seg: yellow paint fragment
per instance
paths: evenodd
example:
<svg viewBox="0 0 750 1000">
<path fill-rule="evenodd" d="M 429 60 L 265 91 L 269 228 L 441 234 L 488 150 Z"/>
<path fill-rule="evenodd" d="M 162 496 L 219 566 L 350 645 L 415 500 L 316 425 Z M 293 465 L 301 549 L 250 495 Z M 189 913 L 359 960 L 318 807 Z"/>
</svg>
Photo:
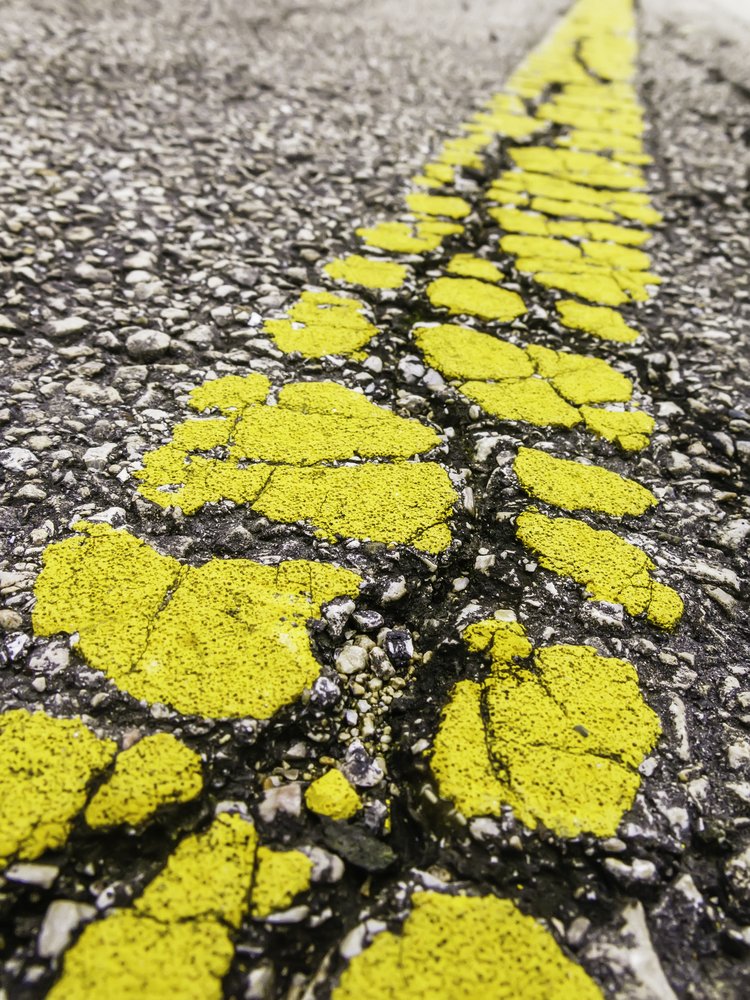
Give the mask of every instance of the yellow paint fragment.
<svg viewBox="0 0 750 1000">
<path fill-rule="evenodd" d="M 407 267 L 394 262 L 364 257 L 359 255 L 350 255 L 346 257 L 336 259 L 325 265 L 324 270 L 330 277 L 347 283 L 375 289 L 394 289 L 399 288 L 404 284 L 407 274 Z"/>
<path fill-rule="evenodd" d="M 484 319 L 509 322 L 526 312 L 526 307 L 520 296 L 515 292 L 495 287 L 473 278 L 461 278 L 439 277 L 427 286 L 426 293 L 433 306 L 445 308 L 452 314 L 474 315 Z"/>
<path fill-rule="evenodd" d="M 377 330 L 364 316 L 365 304 L 357 300 L 322 292 L 303 291 L 299 301 L 289 309 L 287 319 L 265 320 L 264 330 L 272 335 L 278 347 L 286 353 L 298 351 L 307 357 L 319 357 L 332 354 L 351 354 L 368 343 Z"/>
<path fill-rule="evenodd" d="M 466 380 L 458 387 L 462 393 L 479 404 L 489 413 L 501 419 L 527 422 L 539 426 L 573 427 L 581 422 L 583 411 L 576 409 L 586 403 L 627 401 L 632 393 L 632 382 L 601 359 L 554 351 L 540 346 L 529 346 L 524 350 L 492 336 L 463 326 L 445 324 L 434 327 L 414 327 L 413 334 L 428 363 L 448 378 Z"/>
<path fill-rule="evenodd" d="M 443 241 L 444 235 L 428 229 L 423 224 L 392 221 L 382 221 L 371 227 L 361 227 L 356 230 L 357 235 L 361 237 L 367 246 L 384 250 L 390 252 L 408 254 L 419 254 L 436 250 Z"/>
<path fill-rule="evenodd" d="M 611 308 L 587 305 L 573 300 L 565 299 L 557 302 L 556 307 L 561 323 L 568 328 L 582 331 L 603 340 L 627 343 L 632 343 L 640 337 L 638 331 L 626 324 L 620 313 Z"/>
<path fill-rule="evenodd" d="M 34 629 L 38 635 L 78 634 L 77 648 L 90 665 L 106 674 L 118 687 L 138 699 L 168 705 L 183 713 L 215 718 L 240 717 L 268 718 L 284 705 L 294 702 L 319 674 L 320 668 L 312 653 L 305 623 L 320 616 L 322 605 L 337 596 L 356 596 L 361 580 L 355 573 L 327 564 L 298 560 L 267 566 L 247 560 L 213 560 L 197 568 L 160 554 L 125 531 L 81 522 L 78 536 L 49 546 L 44 553 L 44 567 L 35 587 Z"/>
<path fill-rule="evenodd" d="M 638 246 L 648 242 L 652 235 L 647 231 L 605 222 L 549 219 L 544 215 L 515 208 L 489 208 L 488 213 L 506 232 L 540 236 L 548 236 L 570 238 L 590 238 L 597 241 L 609 241 L 626 245 Z"/>
<path fill-rule="evenodd" d="M 449 378 L 464 379 L 485 379 L 498 380 L 530 377 L 534 372 L 534 367 L 524 350 L 507 342 L 467 327 L 451 324 L 444 324 L 432 327 L 414 327 L 413 332 L 415 340 L 429 364 Z"/>
<path fill-rule="evenodd" d="M 568 274 L 550 270 L 546 271 L 536 270 L 536 264 L 528 269 L 533 273 L 536 281 L 544 286 L 554 288 L 606 306 L 618 306 L 629 302 L 630 298 L 613 278 L 605 273 L 598 273 Z"/>
<path fill-rule="evenodd" d="M 550 518 L 531 509 L 522 513 L 517 519 L 517 537 L 537 556 L 541 566 L 559 575 L 568 577 L 585 586 L 591 599 L 621 604 L 632 615 L 644 614 L 649 621 L 663 629 L 672 629 L 679 623 L 683 610 L 682 598 L 673 589 L 654 580 L 651 575 L 656 565 L 642 549 L 609 531 L 596 530 L 577 520 L 565 518 Z"/>
<path fill-rule="evenodd" d="M 263 919 L 275 911 L 287 909 L 298 894 L 310 888 L 313 863 L 304 853 L 294 850 L 280 852 L 260 845 L 257 852 L 258 862 L 252 894 L 251 912 L 254 918 Z"/>
<path fill-rule="evenodd" d="M 389 543 L 412 544 L 426 551 L 440 551 L 450 543 L 450 531 L 446 524 L 457 496 L 443 467 L 431 462 L 407 463 L 402 460 L 427 452 L 440 443 L 436 433 L 414 419 L 401 418 L 369 401 L 363 394 L 327 381 L 288 384 L 280 392 L 275 407 L 254 402 L 226 414 L 224 422 L 188 420 L 176 427 L 171 442 L 144 456 L 144 469 L 134 475 L 142 481 L 138 492 L 163 507 L 178 505 L 189 515 L 206 504 L 224 499 L 249 504 L 261 514 L 286 523 L 309 521 L 324 538 L 355 537 Z M 396 459 L 393 464 L 362 465 L 362 459 Z M 353 461 L 361 464 L 331 467 L 330 462 Z M 212 457 L 209 450 L 221 446 L 224 456 Z M 211 433 L 205 441 L 207 423 Z M 231 392 L 239 391 L 233 381 Z"/>
<path fill-rule="evenodd" d="M 582 355 L 557 352 L 543 346 L 531 345 L 526 349 L 541 376 L 550 380 L 555 389 L 572 404 L 579 405 L 602 402 L 627 402 L 632 394 L 632 381 L 601 359 Z"/>
<path fill-rule="evenodd" d="M 332 768 L 321 777 L 312 782 L 305 793 L 305 800 L 309 809 L 316 813 L 338 820 L 345 820 L 351 818 L 362 806 L 362 800 L 354 788 L 340 770 Z"/>
<path fill-rule="evenodd" d="M 550 646 L 535 653 L 533 667 L 514 661 L 528 659 L 532 649 L 521 626 L 490 620 L 473 625 L 463 633 L 470 651 L 483 653 L 490 661 L 490 675 L 481 682 L 461 681 L 454 688 L 442 716 L 430 763 L 441 795 L 454 803 L 464 816 L 499 815 L 501 806 L 511 806 L 519 820 L 532 829 L 540 822 L 560 836 L 570 837 L 589 832 L 601 837 L 614 835 L 640 784 L 638 767 L 661 733 L 658 719 L 640 696 L 636 671 L 628 661 L 599 656 L 591 646 Z"/>
<path fill-rule="evenodd" d="M 219 1000 L 223 996 L 222 981 L 234 957 L 234 936 L 255 897 L 254 873 L 257 865 L 258 902 L 263 913 L 287 904 L 291 888 L 283 880 L 284 868 L 269 870 L 270 880 L 262 875 L 266 864 L 252 824 L 236 815 L 222 814 L 204 832 L 184 838 L 159 873 L 130 908 L 110 911 L 104 918 L 88 925 L 64 958 L 62 974 L 47 996 L 52 1000 L 98 1000 L 116 990 L 118 995 L 160 1000 L 167 995 L 175 1000 Z M 289 871 L 293 891 L 306 886 L 296 863 Z"/>
<path fill-rule="evenodd" d="M 432 195 L 416 192 L 406 195 L 406 204 L 410 210 L 430 216 L 441 216 L 456 219 L 463 218 L 469 215 L 471 211 L 471 205 L 462 198 L 455 196 Z"/>
<path fill-rule="evenodd" d="M 135 826 L 147 821 L 162 805 L 187 802 L 199 795 L 203 787 L 201 757 L 172 735 L 161 733 L 145 737 L 117 756 L 113 774 L 96 792 L 85 812 L 86 821 L 90 827 L 106 827 L 124 824 Z"/>
<path fill-rule="evenodd" d="M 76 816 L 85 806 L 89 786 L 95 775 L 107 767 L 117 748 L 113 741 L 100 739 L 78 719 L 59 719 L 42 712 L 33 713 L 19 709 L 0 713 L 0 867 L 4 868 L 14 857 L 31 862 L 48 850 L 62 847 L 67 839 Z"/>
<path fill-rule="evenodd" d="M 655 424 L 653 417 L 641 411 L 614 411 L 586 406 L 582 406 L 580 411 L 587 428 L 599 436 L 614 443 L 626 451 L 638 451 L 648 446 Z"/>
<path fill-rule="evenodd" d="M 527 636 L 524 626 L 516 622 L 508 622 L 496 619 L 488 619 L 468 626 L 462 633 L 462 638 L 470 652 L 484 654 L 489 657 L 493 666 L 509 664 L 516 658 L 526 659 L 531 654 L 533 647 Z"/>
<path fill-rule="evenodd" d="M 532 918 L 522 914 L 512 902 L 492 896 L 477 897 L 449 895 L 420 891 L 412 896 L 412 909 L 399 934 L 389 930 L 380 932 L 369 947 L 352 959 L 332 992 L 332 1000 L 380 1000 L 387 996 L 403 1000 L 467 1000 L 481 996 L 499 1000 L 540 1000 L 543 996 L 560 1000 L 602 1000 L 602 993 L 593 980 L 561 951 L 551 934 Z"/>
<path fill-rule="evenodd" d="M 428 163 L 423 167 L 423 171 L 426 176 L 431 179 L 436 180 L 443 184 L 448 184 L 453 183 L 455 176 L 455 170 L 449 165 L 442 163 Z"/>
<path fill-rule="evenodd" d="M 488 260 L 465 253 L 454 255 L 446 266 L 446 272 L 463 277 L 468 277 L 489 282 L 500 282 L 503 278 L 503 274 L 495 263 Z"/>
<path fill-rule="evenodd" d="M 616 218 L 615 213 L 598 205 L 593 205 L 587 202 L 571 201 L 541 197 L 534 197 L 530 204 L 532 210 L 548 215 L 579 219 L 592 219 L 613 222 Z"/>
<path fill-rule="evenodd" d="M 530 496 L 570 511 L 583 510 L 599 511 L 617 517 L 641 515 L 659 502 L 652 492 L 637 483 L 599 466 L 582 464 L 578 462 L 556 458 L 538 449 L 519 447 L 513 467 L 521 485 Z"/>
<path fill-rule="evenodd" d="M 639 170 L 628 167 L 609 158 L 594 153 L 544 147 L 518 147 L 508 150 L 511 159 L 521 170 L 552 175 L 571 182 L 596 187 L 619 189 L 637 190 L 645 186 L 644 176 Z"/>
<path fill-rule="evenodd" d="M 463 384 L 460 389 L 468 398 L 478 403 L 487 412 L 501 420 L 518 421 L 540 426 L 573 427 L 581 421 L 578 411 L 563 400 L 549 383 L 536 377 L 523 380 L 497 383 L 471 381 Z"/>
</svg>

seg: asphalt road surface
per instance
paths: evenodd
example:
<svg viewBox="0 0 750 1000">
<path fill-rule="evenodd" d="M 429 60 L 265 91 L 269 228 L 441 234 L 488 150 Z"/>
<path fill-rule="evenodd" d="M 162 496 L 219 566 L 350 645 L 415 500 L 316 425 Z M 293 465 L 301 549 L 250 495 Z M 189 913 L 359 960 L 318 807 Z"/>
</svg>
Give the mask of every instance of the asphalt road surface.
<svg viewBox="0 0 750 1000">
<path fill-rule="evenodd" d="M 0 901 L 4 996 L 15 998 L 412 998 L 743 998 L 750 994 L 750 670 L 746 603 L 750 538 L 750 27 L 743 4 L 682 0 L 548 2 L 428 0 L 320 3 L 81 2 L 5 3 L 0 47 L 0 268 L 0 530 Z"/>
</svg>

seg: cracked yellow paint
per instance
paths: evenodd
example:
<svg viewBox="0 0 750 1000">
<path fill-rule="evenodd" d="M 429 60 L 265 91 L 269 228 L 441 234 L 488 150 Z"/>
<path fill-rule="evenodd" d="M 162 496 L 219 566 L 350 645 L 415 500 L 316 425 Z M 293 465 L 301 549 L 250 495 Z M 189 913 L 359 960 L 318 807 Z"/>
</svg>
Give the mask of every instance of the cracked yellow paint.
<svg viewBox="0 0 750 1000">
<path fill-rule="evenodd" d="M 574 183 L 595 187 L 619 189 L 638 190 L 646 186 L 642 172 L 596 153 L 541 147 L 518 147 L 509 149 L 509 155 L 514 164 L 522 170 L 538 173 L 549 174 Z"/>
<path fill-rule="evenodd" d="M 436 433 L 415 419 L 400 417 L 370 402 L 363 394 L 329 382 L 291 383 L 280 390 L 276 406 L 263 405 L 255 399 L 224 414 L 224 420 L 188 420 L 176 427 L 171 442 L 144 456 L 144 469 L 134 475 L 142 481 L 138 491 L 161 507 L 178 506 L 189 515 L 208 503 L 224 499 L 249 504 L 261 514 L 286 523 L 310 521 L 321 538 L 354 537 L 389 543 L 412 544 L 426 551 L 439 552 L 451 542 L 447 522 L 457 497 L 444 468 L 432 462 L 410 463 L 403 461 L 428 451 L 441 442 Z M 361 464 L 363 459 L 395 459 L 395 463 Z M 356 461 L 360 464 L 331 467 L 338 461 Z M 240 392 L 234 380 L 227 394 Z M 207 391 L 224 396 L 220 385 Z M 217 447 L 223 451 L 220 457 L 210 453 Z M 261 391 L 257 381 L 252 391 Z"/>
<path fill-rule="evenodd" d="M 414 327 L 413 334 L 416 342 L 429 364 L 451 379 L 487 379 L 498 380 L 530 377 L 536 371 L 533 364 L 524 350 L 510 343 L 467 327 L 451 324 L 443 324 L 430 327 Z"/>
<path fill-rule="evenodd" d="M 361 227 L 356 230 L 357 235 L 361 237 L 367 246 L 384 250 L 390 252 L 408 254 L 419 254 L 436 250 L 450 233 L 443 232 L 426 222 L 417 222 L 383 221 L 371 227 Z M 458 227 L 457 231 L 461 231 L 462 227 Z"/>
<path fill-rule="evenodd" d="M 601 837 L 614 835 L 625 812 L 630 808 L 641 780 L 637 768 L 656 743 L 660 732 L 659 720 L 640 695 L 636 670 L 628 661 L 599 656 L 592 647 L 563 645 L 537 650 L 532 665 L 516 663 L 531 656 L 531 646 L 521 625 L 490 620 L 471 625 L 462 635 L 470 651 L 483 654 L 490 659 L 490 675 L 482 681 L 460 681 L 452 691 L 442 715 L 430 762 L 442 796 L 454 803 L 464 816 L 499 815 L 502 805 L 511 806 L 518 819 L 532 829 L 540 822 L 563 838 L 590 832 Z"/>
<path fill-rule="evenodd" d="M 550 381 L 556 390 L 573 405 L 610 402 L 626 402 L 631 398 L 633 386 L 631 381 L 602 359 L 582 355 L 559 352 L 538 345 L 529 345 L 527 351 L 539 374 Z"/>
<path fill-rule="evenodd" d="M 78 719 L 60 719 L 44 713 L 18 709 L 0 713 L 0 867 L 4 867 L 15 858 L 32 861 L 48 850 L 62 847 L 67 839 L 76 816 L 84 808 L 92 779 L 108 766 L 116 751 L 115 742 L 100 739 Z"/>
<path fill-rule="evenodd" d="M 49 1000 L 93 1000 L 113 994 L 157 1000 L 167 996 L 180 1000 L 218 1000 L 223 995 L 222 982 L 234 955 L 234 937 L 250 907 L 258 916 L 287 905 L 294 893 L 309 886 L 310 861 L 298 852 L 288 852 L 299 857 L 278 867 L 266 863 L 268 849 L 258 847 L 254 825 L 233 813 L 217 817 L 205 832 L 185 837 L 169 858 L 166 865 L 128 909 L 117 909 L 88 926 L 65 956 L 61 975 L 48 994 Z M 308 878 L 301 877 L 306 865 Z"/>
<path fill-rule="evenodd" d="M 458 388 L 464 395 L 480 404 L 487 412 L 501 419 L 527 422 L 539 426 L 573 427 L 585 420 L 588 428 L 590 412 L 596 415 L 592 418 L 591 429 L 623 446 L 626 428 L 622 428 L 623 433 L 614 437 L 604 434 L 611 413 L 588 407 L 583 404 L 627 401 L 632 393 L 632 382 L 603 360 L 575 354 L 569 354 L 531 345 L 524 350 L 492 336 L 463 326 L 443 324 L 433 327 L 415 327 L 412 334 L 429 364 L 448 378 L 464 380 Z M 646 432 L 645 414 L 636 414 L 635 424 Z M 602 413 L 606 415 L 597 426 L 597 416 Z"/>
<path fill-rule="evenodd" d="M 288 310 L 288 318 L 264 321 L 264 330 L 272 335 L 278 347 L 285 353 L 298 352 L 307 357 L 319 357 L 331 354 L 351 354 L 367 344 L 378 329 L 363 316 L 365 304 L 355 299 L 347 298 L 325 292 L 303 291 L 299 301 Z"/>
<path fill-rule="evenodd" d="M 550 933 L 532 918 L 525 915 L 509 900 L 488 896 L 447 895 L 434 892 L 417 892 L 412 896 L 410 913 L 399 933 L 387 929 L 376 935 L 371 945 L 351 960 L 331 994 L 332 1000 L 381 1000 L 387 996 L 401 1000 L 469 1000 L 481 996 L 499 1000 L 538 1000 L 553 997 L 557 1000 L 602 1000 L 602 993 L 594 981 L 561 950 Z"/>
<path fill-rule="evenodd" d="M 645 230 L 605 222 L 549 219 L 544 215 L 515 208 L 490 208 L 488 213 L 506 232 L 540 236 L 571 238 L 588 238 L 599 241 L 609 241 L 625 245 L 639 246 L 649 241 L 651 233 Z"/>
<path fill-rule="evenodd" d="M 671 630 L 679 623 L 683 610 L 683 602 L 677 591 L 651 578 L 656 564 L 642 549 L 611 532 L 593 529 L 581 521 L 565 518 L 550 518 L 531 509 L 520 514 L 517 521 L 517 536 L 537 557 L 542 567 L 585 586 L 590 599 L 620 604 L 632 615 L 644 614 L 649 621 L 661 628 Z"/>
<path fill-rule="evenodd" d="M 324 270 L 329 277 L 351 284 L 373 289 L 396 289 L 403 286 L 408 272 L 406 267 L 398 263 L 355 255 L 349 255 L 342 258 L 338 258 L 325 265 Z"/>
<path fill-rule="evenodd" d="M 655 426 L 654 418 L 642 411 L 614 411 L 582 405 L 580 412 L 588 429 L 599 436 L 614 443 L 626 451 L 637 451 L 647 447 Z"/>
<path fill-rule="evenodd" d="M 628 343 L 638 340 L 639 332 L 627 324 L 618 311 L 607 307 L 586 305 L 566 298 L 557 302 L 556 307 L 561 323 L 566 327 L 584 332 L 603 340 Z"/>
<path fill-rule="evenodd" d="M 432 195 L 416 192 L 406 195 L 406 203 L 408 208 L 415 212 L 431 216 L 441 216 L 456 219 L 463 218 L 469 215 L 471 211 L 471 206 L 465 199 L 455 196 Z"/>
<path fill-rule="evenodd" d="M 242 559 L 215 559 L 197 568 L 160 554 L 124 530 L 115 530 L 106 525 L 78 524 L 79 535 L 46 548 L 43 569 L 37 581 L 33 624 L 37 635 L 77 634 L 77 649 L 88 662 L 134 698 L 170 706 L 183 713 L 215 718 L 240 717 L 270 718 L 279 708 L 296 700 L 318 675 L 321 668 L 313 656 L 305 623 L 320 616 L 322 605 L 338 596 L 356 596 L 362 579 L 356 574 L 329 564 L 298 560 L 268 566 Z"/>
<path fill-rule="evenodd" d="M 200 756 L 171 734 L 160 733 L 145 737 L 117 756 L 113 774 L 100 786 L 86 809 L 85 818 L 90 827 L 108 827 L 121 824 L 140 825 L 150 818 L 162 805 L 192 801 L 204 788 Z"/>
<path fill-rule="evenodd" d="M 447 309 L 449 313 L 471 315 L 490 320 L 509 322 L 526 312 L 526 306 L 521 297 L 515 292 L 493 286 L 473 278 L 462 278 L 440 277 L 427 286 L 426 293 L 433 306 Z"/>
<path fill-rule="evenodd" d="M 333 768 L 311 783 L 305 793 L 305 800 L 309 809 L 318 814 L 327 816 L 336 820 L 347 820 L 357 813 L 362 806 L 362 801 L 359 795 L 340 770 Z"/>
<path fill-rule="evenodd" d="M 538 449 L 519 447 L 513 467 L 521 485 L 530 496 L 569 511 L 584 510 L 599 511 L 616 517 L 631 516 L 640 516 L 658 503 L 652 492 L 634 481 L 601 467 L 558 458 Z"/>
<path fill-rule="evenodd" d="M 454 255 L 446 266 L 446 271 L 451 274 L 477 279 L 488 282 L 497 282 L 503 280 L 503 272 L 491 261 L 466 253 Z"/>
</svg>

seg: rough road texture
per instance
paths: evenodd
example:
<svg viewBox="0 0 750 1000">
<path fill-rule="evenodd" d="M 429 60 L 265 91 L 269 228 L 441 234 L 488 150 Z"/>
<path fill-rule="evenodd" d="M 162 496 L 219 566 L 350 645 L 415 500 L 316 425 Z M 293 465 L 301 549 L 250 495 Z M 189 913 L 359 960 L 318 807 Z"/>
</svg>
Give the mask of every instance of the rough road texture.
<svg viewBox="0 0 750 1000">
<path fill-rule="evenodd" d="M 406 292 L 376 307 L 381 331 L 364 364 L 284 358 L 259 327 L 319 280 L 318 264 L 355 249 L 355 228 L 398 214 L 410 177 L 506 77 L 564 9 L 560 4 L 441 2 L 302 5 L 222 3 L 145 4 L 8 4 L 0 43 L 3 307 L 0 311 L 1 473 L 3 706 L 77 719 L 121 751 L 156 733 L 171 733 L 202 756 L 205 780 L 200 794 L 165 794 L 149 823 L 94 829 L 73 802 L 63 831 L 33 863 L 18 863 L 0 889 L 6 990 L 9 998 L 45 996 L 59 975 L 64 951 L 95 915 L 130 905 L 189 837 L 202 837 L 219 803 L 242 803 L 266 843 L 296 857 L 312 847 L 314 885 L 275 921 L 259 919 L 259 875 L 252 884 L 253 905 L 211 918 L 233 934 L 226 997 L 321 997 L 381 920 L 396 930 L 408 909 L 405 886 L 453 887 L 511 898 L 551 928 L 557 940 L 612 998 L 742 998 L 750 992 L 750 687 L 746 609 L 750 447 L 750 189 L 750 33 L 745 25 L 698 2 L 650 0 L 639 11 L 639 93 L 646 109 L 654 202 L 666 219 L 649 250 L 664 286 L 638 314 L 647 339 L 618 358 L 653 404 L 657 427 L 649 452 L 611 466 L 658 492 L 664 504 L 632 537 L 665 557 L 661 568 L 687 604 L 676 634 L 655 633 L 647 622 L 582 600 L 580 586 L 543 572 L 514 537 L 513 520 L 527 504 L 506 470 L 517 445 L 540 443 L 542 432 L 507 429 L 432 382 L 406 333 L 425 308 Z M 70 524 L 81 517 L 122 527 L 179 563 L 199 566 L 214 558 L 335 562 L 363 578 L 355 613 L 343 597 L 309 631 L 327 682 L 266 724 L 187 717 L 131 698 L 71 650 L 68 637 L 36 637 L 31 627 L 32 593 L 45 547 L 72 535 Z M 138 497 L 130 471 L 184 419 L 186 394 L 210 375 L 248 374 L 337 380 L 404 415 L 453 431 L 441 455 L 463 500 L 454 518 L 456 544 L 444 556 L 353 541 L 335 544 L 242 507 L 205 508 L 189 518 Z M 562 839 L 504 814 L 494 825 L 462 822 L 437 796 L 425 756 L 456 679 L 484 677 L 480 660 L 468 658 L 458 630 L 500 608 L 518 616 L 535 644 L 579 643 L 637 664 L 641 691 L 664 731 L 642 774 L 648 777 L 615 837 Z M 532 324 L 538 343 L 560 348 L 544 296 L 520 279 L 525 300 L 541 304 Z M 536 954 L 507 914 L 487 912 L 518 954 Z M 359 792 L 310 785 L 337 761 Z M 198 882 L 212 879 L 210 852 Z M 75 782 L 61 767 L 58 786 Z"/>
</svg>

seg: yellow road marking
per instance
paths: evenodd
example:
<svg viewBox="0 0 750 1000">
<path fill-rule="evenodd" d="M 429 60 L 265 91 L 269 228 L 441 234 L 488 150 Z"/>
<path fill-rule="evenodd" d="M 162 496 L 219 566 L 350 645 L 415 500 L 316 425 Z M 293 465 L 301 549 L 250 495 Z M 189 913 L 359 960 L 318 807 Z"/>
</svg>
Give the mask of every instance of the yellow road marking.
<svg viewBox="0 0 750 1000">
<path fill-rule="evenodd" d="M 331 565 L 301 560 L 266 566 L 247 560 L 213 560 L 197 568 L 160 554 L 125 531 L 102 525 L 79 524 L 79 535 L 48 547 L 35 589 L 34 627 L 37 634 L 78 633 L 77 647 L 85 659 L 133 697 L 171 706 L 181 712 L 215 718 L 240 717 L 270 718 L 279 708 L 296 700 L 318 675 L 321 668 L 312 653 L 305 623 L 320 616 L 322 604 L 340 595 L 356 595 L 362 579 L 354 573 Z"/>
<path fill-rule="evenodd" d="M 47 996 L 53 1000 L 97 1000 L 104 996 L 137 996 L 153 1000 L 168 996 L 180 1000 L 217 1000 L 223 995 L 221 980 L 229 968 L 234 952 L 233 938 L 248 910 L 260 917 L 288 905 L 297 893 L 309 887 L 312 862 L 299 852 L 274 852 L 258 846 L 254 825 L 236 815 L 220 815 L 205 832 L 186 837 L 173 852 L 164 868 L 129 909 L 117 910 L 89 925 L 65 956 L 62 974 Z"/>
<path fill-rule="evenodd" d="M 90 827 L 107 827 L 122 824 L 137 826 L 149 818 L 163 805 L 188 802 L 198 796 L 204 787 L 200 757 L 171 734 L 161 733 L 144 737 L 117 756 L 113 774 L 95 793 L 85 812 L 86 821 Z"/>
<path fill-rule="evenodd" d="M 378 330 L 363 315 L 365 304 L 355 299 L 324 292 L 303 291 L 299 301 L 288 310 L 288 319 L 266 320 L 263 328 L 271 334 L 280 349 L 288 353 L 297 351 L 308 357 L 317 357 L 327 354 L 350 354 L 365 346 Z"/>
<path fill-rule="evenodd" d="M 340 770 L 333 768 L 311 783 L 305 793 L 305 801 L 309 809 L 316 813 L 338 820 L 347 820 L 356 814 L 362 806 L 362 801 L 359 795 Z"/>
<path fill-rule="evenodd" d="M 358 255 L 349 255 L 342 258 L 338 258 L 325 265 L 324 272 L 330 277 L 347 283 L 375 289 L 394 289 L 399 288 L 404 284 L 408 272 L 405 266 L 394 262 L 369 258 Z"/>
<path fill-rule="evenodd" d="M 176 426 L 171 442 L 145 455 L 143 470 L 135 474 L 140 481 L 139 492 L 162 507 L 178 506 L 189 515 L 208 503 L 224 499 L 247 504 L 271 519 L 284 522 L 309 521 L 324 538 L 353 537 L 388 543 L 411 544 L 425 551 L 438 552 L 450 545 L 451 535 L 447 523 L 457 497 L 445 469 L 433 462 L 412 463 L 403 461 L 430 450 L 441 442 L 436 433 L 417 420 L 400 417 L 368 401 L 364 395 L 330 382 L 291 383 L 280 390 L 275 407 L 260 400 L 260 376 L 252 376 L 245 403 L 237 377 L 229 376 L 195 389 L 189 405 L 201 410 L 217 408 L 223 416 L 215 420 L 190 419 Z M 396 462 L 332 467 L 338 461 L 388 458 Z M 229 452 L 226 458 L 204 457 L 219 445 Z"/>
<path fill-rule="evenodd" d="M 643 550 L 610 531 L 596 530 L 579 521 L 565 518 L 549 518 L 531 508 L 517 518 L 517 537 L 536 554 L 543 567 L 585 586 L 591 598 L 621 604 L 632 615 L 644 614 L 649 621 L 661 628 L 672 629 L 678 624 L 683 612 L 683 601 L 675 590 L 651 578 L 651 571 L 656 568 L 654 562 Z"/>
<path fill-rule="evenodd" d="M 413 334 L 428 363 L 448 378 L 462 380 L 458 390 L 482 406 L 487 412 L 501 419 L 529 423 L 539 426 L 573 427 L 583 422 L 592 431 L 626 448 L 645 447 L 653 420 L 643 413 L 601 410 L 588 404 L 628 402 L 632 393 L 632 382 L 601 359 L 555 351 L 531 344 L 525 350 L 471 328 L 450 324 L 443 324 L 432 327 L 414 327 Z M 600 422 L 596 422 L 599 413 L 604 415 Z"/>
<path fill-rule="evenodd" d="M 565 645 L 547 647 L 536 652 L 532 668 L 513 661 L 527 658 L 532 650 L 520 625 L 491 620 L 468 627 L 463 636 L 470 650 L 490 657 L 491 674 L 484 682 L 460 681 L 454 688 L 443 712 L 430 763 L 442 796 L 452 801 L 465 816 L 499 815 L 502 805 L 511 805 L 517 818 L 532 829 L 540 822 L 562 837 L 573 837 L 584 832 L 602 836 L 614 835 L 641 782 L 637 768 L 661 733 L 657 717 L 641 698 L 635 668 L 625 660 L 599 656 L 592 647 Z"/>
<path fill-rule="evenodd" d="M 85 805 L 91 779 L 108 766 L 117 749 L 113 741 L 100 739 L 78 719 L 59 719 L 42 712 L 31 713 L 20 709 L 0 714 L 0 868 L 13 859 L 34 860 L 47 850 L 63 846 L 71 830 L 74 819 Z"/>
<path fill-rule="evenodd" d="M 640 485 L 600 466 L 584 464 L 554 457 L 538 449 L 519 447 L 513 468 L 523 488 L 530 496 L 570 511 L 583 510 L 600 511 L 617 517 L 641 515 L 657 504 L 656 498 L 651 491 Z"/>
<path fill-rule="evenodd" d="M 426 293 L 433 306 L 447 309 L 449 313 L 471 315 L 485 319 L 509 322 L 526 312 L 526 306 L 518 293 L 495 287 L 474 278 L 462 278 L 442 277 L 433 281 L 427 286 Z"/>
<path fill-rule="evenodd" d="M 352 959 L 332 993 L 332 1000 L 380 1000 L 387 996 L 403 1000 L 456 1000 L 486 996 L 496 1000 L 540 1000 L 543 996 L 559 1000 L 602 1000 L 602 993 L 593 980 L 561 951 L 551 934 L 532 918 L 522 914 L 511 901 L 489 895 L 481 897 L 419 892 L 412 895 L 412 907 L 400 933 L 382 930 L 366 950 Z"/>
</svg>

